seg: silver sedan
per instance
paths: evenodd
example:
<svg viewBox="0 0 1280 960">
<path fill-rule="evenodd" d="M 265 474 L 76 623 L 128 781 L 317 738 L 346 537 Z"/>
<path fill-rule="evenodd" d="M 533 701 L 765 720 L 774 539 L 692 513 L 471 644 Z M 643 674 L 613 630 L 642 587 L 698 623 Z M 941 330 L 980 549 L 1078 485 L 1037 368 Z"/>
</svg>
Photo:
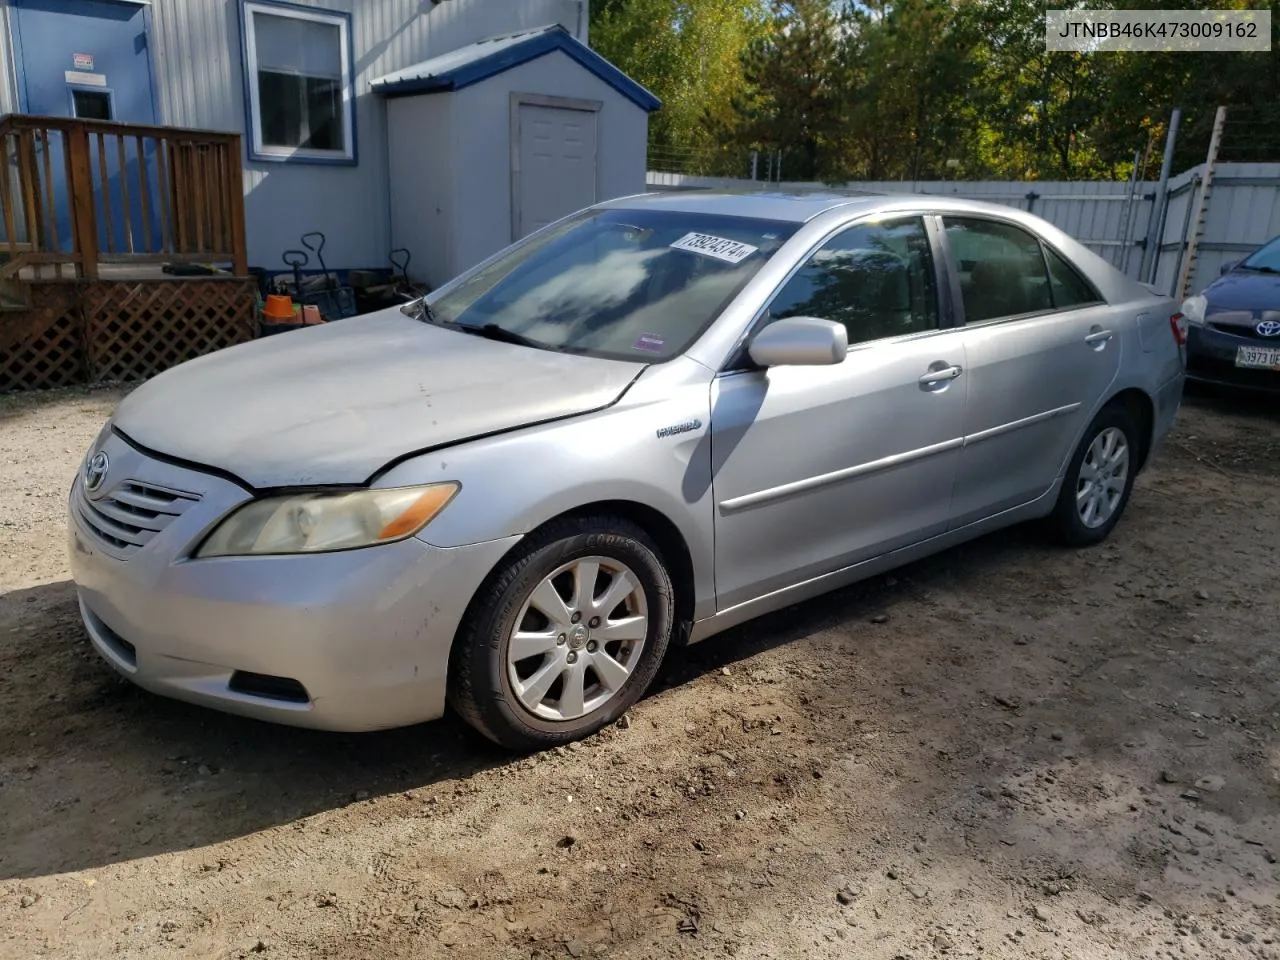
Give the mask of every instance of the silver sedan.
<svg viewBox="0 0 1280 960">
<path fill-rule="evenodd" d="M 1009 208 L 935 197 L 693 193 L 625 198 L 597 205 L 537 231 L 417 303 L 224 350 L 162 373 L 126 397 L 93 444 L 69 494 L 69 547 L 83 618 L 95 649 L 119 672 L 152 692 L 266 720 L 336 730 L 370 730 L 434 719 L 451 705 L 483 734 L 512 749 L 535 749 L 580 738 L 615 720 L 644 693 L 668 650 L 1010 524 L 1038 520 L 1067 545 L 1099 543 L 1119 522 L 1135 479 L 1174 423 L 1183 388 L 1185 326 L 1173 300 L 1127 278 L 1051 224 Z"/>
</svg>

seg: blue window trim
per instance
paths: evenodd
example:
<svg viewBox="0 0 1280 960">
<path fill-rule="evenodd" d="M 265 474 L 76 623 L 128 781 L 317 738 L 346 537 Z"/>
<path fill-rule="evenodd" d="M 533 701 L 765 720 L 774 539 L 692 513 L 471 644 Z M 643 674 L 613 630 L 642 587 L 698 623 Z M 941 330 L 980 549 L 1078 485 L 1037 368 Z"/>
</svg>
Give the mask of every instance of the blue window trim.
<svg viewBox="0 0 1280 960">
<path fill-rule="evenodd" d="M 243 85 L 246 157 L 253 162 L 339 166 L 357 166 L 359 162 L 356 107 L 353 20 L 350 12 L 275 0 L 239 0 L 238 7 Z M 349 116 L 350 156 L 266 153 L 257 149 L 255 142 L 255 105 L 253 101 L 253 80 L 250 62 L 248 18 L 250 7 L 278 9 L 283 15 L 295 14 L 307 18 L 320 18 L 344 21 L 346 43 L 344 51 L 348 82 L 346 92 L 345 108 Z"/>
</svg>

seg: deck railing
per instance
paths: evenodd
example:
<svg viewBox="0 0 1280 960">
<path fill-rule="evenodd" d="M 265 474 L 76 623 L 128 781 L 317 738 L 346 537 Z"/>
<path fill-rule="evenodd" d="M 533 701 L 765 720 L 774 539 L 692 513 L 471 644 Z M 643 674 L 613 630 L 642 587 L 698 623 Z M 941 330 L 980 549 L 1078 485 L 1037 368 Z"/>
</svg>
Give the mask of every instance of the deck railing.
<svg viewBox="0 0 1280 960">
<path fill-rule="evenodd" d="M 240 138 L 238 134 L 104 121 L 13 114 L 0 117 L 0 254 L 0 280 L 19 276 L 27 266 L 60 277 L 97 278 L 100 264 L 165 263 L 229 263 L 237 276 L 247 275 Z"/>
</svg>

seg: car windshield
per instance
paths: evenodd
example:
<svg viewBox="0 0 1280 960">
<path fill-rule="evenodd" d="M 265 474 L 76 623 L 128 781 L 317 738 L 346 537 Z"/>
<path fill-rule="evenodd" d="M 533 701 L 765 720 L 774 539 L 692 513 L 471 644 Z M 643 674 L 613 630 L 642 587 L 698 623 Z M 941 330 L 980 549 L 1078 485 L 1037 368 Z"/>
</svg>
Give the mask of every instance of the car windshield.
<svg viewBox="0 0 1280 960">
<path fill-rule="evenodd" d="M 1280 237 L 1277 237 L 1253 253 L 1240 264 L 1244 269 L 1280 272 Z"/>
<path fill-rule="evenodd" d="M 610 209 L 582 213 L 513 248 L 492 263 L 430 301 L 432 322 L 468 328 L 484 335 L 547 349 L 643 362 L 661 362 L 684 352 L 744 285 L 794 232 L 796 224 L 740 217 L 683 212 Z"/>
</svg>

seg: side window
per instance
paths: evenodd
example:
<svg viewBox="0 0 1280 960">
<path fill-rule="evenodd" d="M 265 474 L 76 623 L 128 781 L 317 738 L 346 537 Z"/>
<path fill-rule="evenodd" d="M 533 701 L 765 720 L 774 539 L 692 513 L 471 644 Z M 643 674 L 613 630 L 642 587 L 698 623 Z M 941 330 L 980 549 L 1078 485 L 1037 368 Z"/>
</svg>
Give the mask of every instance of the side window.
<svg viewBox="0 0 1280 960">
<path fill-rule="evenodd" d="M 932 329 L 938 326 L 938 304 L 933 259 L 922 218 L 853 226 L 834 237 L 821 247 L 774 297 L 765 322 L 792 316 L 813 316 L 845 324 L 850 345 Z"/>
<path fill-rule="evenodd" d="M 1059 309 L 1064 309 L 1098 302 L 1099 297 L 1086 281 L 1060 255 L 1045 246 L 1044 251 L 1048 264 L 1052 287 L 1054 306 Z"/>
<path fill-rule="evenodd" d="M 944 224 L 953 260 L 959 273 L 966 324 L 1052 309 L 1054 305 L 1044 256 L 1038 239 L 1018 227 L 993 221 L 946 217 Z"/>
</svg>

